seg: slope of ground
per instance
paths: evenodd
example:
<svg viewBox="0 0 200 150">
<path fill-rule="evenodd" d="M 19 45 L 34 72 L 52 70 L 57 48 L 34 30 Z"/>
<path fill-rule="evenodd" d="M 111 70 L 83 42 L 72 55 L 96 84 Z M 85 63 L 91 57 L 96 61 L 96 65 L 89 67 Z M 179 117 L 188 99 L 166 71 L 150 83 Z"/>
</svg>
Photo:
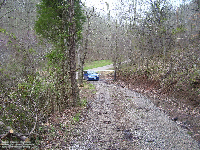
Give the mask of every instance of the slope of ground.
<svg viewBox="0 0 200 150">
<path fill-rule="evenodd" d="M 80 108 L 74 111 L 74 113 L 66 110 L 62 115 L 53 116 L 50 124 L 51 128 L 50 133 L 54 133 L 53 135 L 49 134 L 49 135 L 43 144 L 46 149 L 50 148 L 65 149 L 113 149 L 139 149 L 190 149 L 194 150 L 199 148 L 198 143 L 192 139 L 188 130 L 181 127 L 181 124 L 178 124 L 170 119 L 170 117 L 159 108 L 154 105 L 149 99 L 137 93 L 126 88 L 124 88 L 111 84 L 107 84 L 102 81 L 97 82 L 92 82 L 96 87 L 96 94 L 90 94 L 85 91 L 88 96 L 87 98 L 88 102 L 87 107 L 80 112 Z M 70 122 L 69 116 L 74 116 Z"/>
<path fill-rule="evenodd" d="M 41 148 L 45 149 L 95 149 L 108 149 L 112 150 L 119 149 L 128 149 L 132 150 L 147 149 L 180 149 L 195 150 L 200 148 L 198 142 L 194 140 L 191 136 L 193 132 L 188 125 L 180 120 L 180 118 L 173 118 L 169 116 L 169 112 L 164 109 L 167 105 L 163 102 L 163 107 L 157 107 L 156 102 L 134 91 L 127 88 L 125 83 L 121 81 L 115 84 L 108 84 L 103 81 L 94 82 L 89 82 L 90 83 L 87 87 L 81 88 L 81 100 L 87 100 L 87 105 L 81 108 L 67 109 L 61 114 L 56 114 L 50 118 L 49 123 L 45 124 L 43 136 L 44 140 L 41 141 Z M 139 87 L 137 91 L 142 90 Z M 167 107 L 170 111 L 171 107 Z M 93 85 L 95 85 L 95 89 Z"/>
<path fill-rule="evenodd" d="M 81 120 L 78 124 L 73 126 L 71 133 L 69 145 L 69 149 L 199 149 L 197 142 L 191 138 L 186 129 L 181 128 L 181 125 L 177 125 L 177 123 L 171 120 L 169 116 L 160 109 L 153 104 L 150 100 L 144 97 L 139 94 L 127 89 L 116 86 L 112 84 L 107 84 L 101 81 L 92 83 L 96 86 L 97 91 L 93 98 L 89 100 L 88 104 L 88 108 L 83 114 Z"/>
<path fill-rule="evenodd" d="M 188 93 L 187 92 L 183 93 L 178 92 L 174 90 L 173 92 L 175 92 L 172 94 L 176 94 L 176 98 L 173 98 L 171 94 L 170 96 L 170 91 L 166 92 L 166 90 L 162 89 L 160 85 L 159 81 L 153 80 L 144 75 L 140 75 L 133 77 L 129 77 L 127 73 L 126 76 L 122 75 L 118 75 L 117 80 L 118 81 L 112 82 L 114 81 L 109 81 L 109 83 L 113 83 L 121 86 L 129 88 L 129 89 L 137 92 L 142 93 L 149 97 L 154 104 L 158 107 L 162 109 L 170 115 L 171 119 L 177 121 L 184 128 L 188 129 L 188 133 L 195 139 L 199 142 L 200 142 L 200 106 L 193 103 L 189 101 L 185 101 L 186 98 Z M 168 89 L 169 90 L 173 90 L 173 86 Z"/>
</svg>

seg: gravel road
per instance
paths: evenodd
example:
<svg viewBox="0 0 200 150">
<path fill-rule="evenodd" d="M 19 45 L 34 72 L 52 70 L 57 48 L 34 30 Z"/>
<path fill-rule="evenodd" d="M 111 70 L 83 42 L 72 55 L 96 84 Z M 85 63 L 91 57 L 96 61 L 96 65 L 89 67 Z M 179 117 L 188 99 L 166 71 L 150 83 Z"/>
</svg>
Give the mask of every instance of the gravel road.
<svg viewBox="0 0 200 150">
<path fill-rule="evenodd" d="M 111 84 L 107 84 L 102 81 L 96 82 L 90 82 L 96 86 L 96 94 L 93 99 L 88 99 L 88 105 L 87 109 L 84 113 L 79 124 L 77 124 L 71 132 L 73 136 L 71 140 L 71 146 L 68 148 L 73 150 L 77 149 L 106 150 L 139 150 L 143 149 L 146 150 L 151 149 L 153 150 L 158 149 L 167 150 L 171 149 L 178 150 L 195 150 L 200 149 L 198 143 L 190 137 L 189 132 L 185 129 L 181 128 L 176 122 L 171 120 L 169 116 L 157 107 L 149 100 L 143 96 L 133 91 Z"/>
<path fill-rule="evenodd" d="M 113 68 L 113 64 L 109 64 L 111 65 L 102 66 L 104 67 L 99 67 L 91 69 L 88 70 L 98 71 L 97 70 L 99 71 L 102 70 L 107 70 L 111 68 Z"/>
</svg>

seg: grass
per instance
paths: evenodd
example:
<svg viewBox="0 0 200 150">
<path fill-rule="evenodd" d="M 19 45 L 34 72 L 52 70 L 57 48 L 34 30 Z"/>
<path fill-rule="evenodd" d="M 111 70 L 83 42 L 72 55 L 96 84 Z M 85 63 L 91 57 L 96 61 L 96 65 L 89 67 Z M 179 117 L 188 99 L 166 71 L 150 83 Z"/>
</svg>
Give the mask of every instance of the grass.
<svg viewBox="0 0 200 150">
<path fill-rule="evenodd" d="M 87 105 L 87 97 L 91 97 L 91 95 L 96 93 L 96 89 L 95 85 L 92 84 L 87 82 L 87 81 L 84 80 L 83 83 L 83 87 L 81 87 L 81 96 L 82 94 L 81 98 L 82 97 L 80 101 L 80 106 L 82 107 L 86 107 Z"/>
<path fill-rule="evenodd" d="M 88 62 L 90 63 L 85 63 L 84 70 L 93 69 L 94 68 L 101 67 L 112 64 L 112 61 L 110 60 L 98 60 L 100 61 Z"/>
<path fill-rule="evenodd" d="M 95 86 L 93 84 L 84 82 L 83 85 L 84 83 L 84 88 L 87 89 L 91 90 L 95 90 Z M 90 90 L 90 92 L 91 92 L 91 91 Z"/>
<path fill-rule="evenodd" d="M 188 131 L 187 134 L 192 135 L 192 132 Z"/>
<path fill-rule="evenodd" d="M 71 119 L 73 120 L 72 124 L 78 122 L 79 122 L 80 118 L 80 113 L 76 113 L 74 117 Z"/>
<path fill-rule="evenodd" d="M 81 101 L 81 106 L 86 107 L 87 105 L 87 99 L 86 98 L 82 98 Z"/>
<path fill-rule="evenodd" d="M 108 68 L 110 69 L 106 69 L 109 70 L 114 70 L 114 68 Z"/>
</svg>

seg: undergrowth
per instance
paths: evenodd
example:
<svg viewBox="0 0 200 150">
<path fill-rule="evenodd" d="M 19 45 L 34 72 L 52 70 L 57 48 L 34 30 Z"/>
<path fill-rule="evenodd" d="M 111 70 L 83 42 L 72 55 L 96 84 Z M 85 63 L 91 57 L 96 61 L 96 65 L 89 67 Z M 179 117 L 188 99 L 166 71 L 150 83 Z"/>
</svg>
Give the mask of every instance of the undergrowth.
<svg viewBox="0 0 200 150">
<path fill-rule="evenodd" d="M 170 97 L 173 97 L 180 100 L 184 103 L 189 104 L 187 105 L 199 106 L 200 102 L 200 80 L 198 70 L 192 70 L 189 72 L 184 72 L 184 70 L 180 70 L 176 71 L 172 70 L 172 71 L 159 70 L 155 71 L 156 67 L 154 66 L 148 69 L 138 69 L 134 66 L 131 66 L 125 65 L 119 70 L 118 75 L 118 79 L 121 79 L 129 84 L 139 86 L 148 89 L 153 87 L 159 91 L 160 91 L 160 94 L 164 94 Z"/>
</svg>

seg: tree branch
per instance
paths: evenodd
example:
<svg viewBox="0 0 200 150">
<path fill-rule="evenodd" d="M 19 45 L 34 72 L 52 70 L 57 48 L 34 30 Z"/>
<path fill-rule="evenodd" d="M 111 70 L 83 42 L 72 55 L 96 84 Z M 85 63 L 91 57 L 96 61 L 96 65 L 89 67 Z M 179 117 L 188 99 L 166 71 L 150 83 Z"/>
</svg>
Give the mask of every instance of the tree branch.
<svg viewBox="0 0 200 150">
<path fill-rule="evenodd" d="M 0 10 L 1 8 L 5 2 L 5 0 L 0 4 Z"/>
<path fill-rule="evenodd" d="M 16 137 L 22 141 L 26 141 L 29 140 L 28 137 L 24 136 L 21 134 L 14 132 L 13 128 L 12 130 L 11 128 L 7 133 L 0 138 L 0 139 L 4 140 L 2 139 L 8 138 L 12 135 L 16 136 Z"/>
<path fill-rule="evenodd" d="M 37 121 L 37 112 L 36 114 L 34 126 L 31 131 L 30 130 L 29 136 L 32 134 L 36 127 Z"/>
<path fill-rule="evenodd" d="M 6 15 L 13 11 L 14 10 L 11 10 L 9 11 L 0 17 L 0 20 Z"/>
</svg>

